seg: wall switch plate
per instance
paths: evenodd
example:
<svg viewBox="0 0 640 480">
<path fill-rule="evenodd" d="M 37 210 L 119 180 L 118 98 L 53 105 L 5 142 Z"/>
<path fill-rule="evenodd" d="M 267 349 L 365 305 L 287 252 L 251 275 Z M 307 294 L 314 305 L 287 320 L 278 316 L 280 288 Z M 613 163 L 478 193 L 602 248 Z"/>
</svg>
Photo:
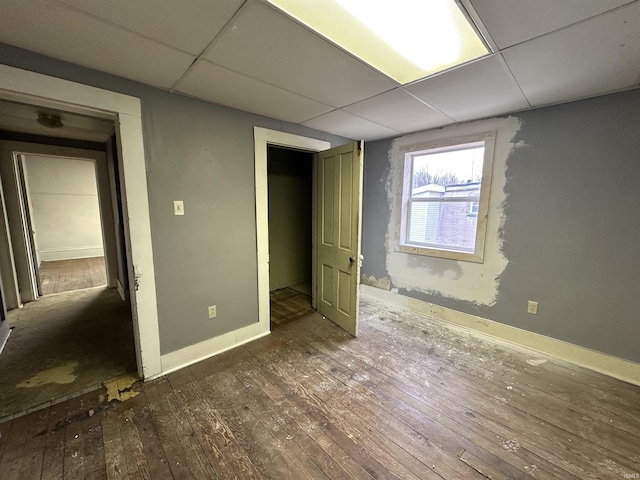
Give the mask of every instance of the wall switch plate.
<svg viewBox="0 0 640 480">
<path fill-rule="evenodd" d="M 176 200 L 172 203 L 174 203 L 174 215 L 184 215 L 184 202 L 181 200 Z"/>
<path fill-rule="evenodd" d="M 217 306 L 215 305 L 208 307 L 208 318 L 211 319 L 215 318 L 217 315 Z"/>
<path fill-rule="evenodd" d="M 537 315 L 538 313 L 538 302 L 536 301 L 528 301 L 527 312 L 530 314 Z"/>
</svg>

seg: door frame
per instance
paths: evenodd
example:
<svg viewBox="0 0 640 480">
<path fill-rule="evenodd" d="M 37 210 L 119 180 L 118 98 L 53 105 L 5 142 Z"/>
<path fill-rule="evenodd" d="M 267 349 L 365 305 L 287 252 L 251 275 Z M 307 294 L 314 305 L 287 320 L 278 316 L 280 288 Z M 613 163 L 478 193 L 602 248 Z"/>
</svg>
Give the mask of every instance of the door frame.
<svg viewBox="0 0 640 480">
<path fill-rule="evenodd" d="M 31 235 L 22 222 L 20 227 L 12 229 L 11 224 L 16 225 L 15 219 L 21 216 L 19 211 L 23 208 L 22 201 L 19 196 L 20 182 L 16 174 L 16 162 L 23 161 L 24 157 L 32 156 L 69 158 L 93 162 L 96 174 L 105 257 L 108 287 L 117 286 L 112 274 L 116 269 L 116 255 L 113 219 L 108 217 L 111 211 L 111 205 L 105 202 L 110 199 L 109 185 L 110 181 L 106 155 L 104 151 L 80 149 L 81 148 L 32 143 L 21 141 L 8 140 L 0 142 L 0 161 L 12 168 L 4 168 L 2 180 L 9 189 L 3 191 L 3 217 L 0 221 L 4 221 L 6 230 L 12 233 L 7 236 L 8 244 L 0 244 L 0 250 L 4 256 L 0 261 L 0 266 L 10 269 L 14 282 L 5 282 L 5 299 L 9 308 L 16 308 L 28 301 L 36 300 L 39 295 L 30 295 L 37 292 L 33 288 L 24 290 L 24 295 L 18 293 L 18 285 L 24 282 L 24 278 L 29 277 L 29 285 L 33 280 L 27 260 L 27 244 L 31 239 Z"/>
<path fill-rule="evenodd" d="M 256 220 L 258 287 L 258 299 L 259 323 L 264 331 L 270 331 L 269 259 L 268 193 L 267 160 L 268 146 L 272 146 L 297 149 L 314 153 L 332 148 L 330 142 L 313 138 L 268 129 L 255 126 L 254 131 L 255 168 Z"/>
<path fill-rule="evenodd" d="M 118 157 L 121 164 L 124 181 L 122 203 L 124 211 L 125 232 L 128 264 L 129 285 L 138 371 L 139 376 L 145 380 L 162 374 L 160 350 L 158 318 L 146 175 L 140 98 L 130 96 L 0 64 L 0 97 L 19 102 L 64 109 L 89 115 L 113 119 L 118 143 Z"/>
<path fill-rule="evenodd" d="M 29 296 L 31 300 L 36 300 L 41 296 L 41 292 L 38 269 L 38 264 L 37 251 L 33 234 L 34 229 L 32 211 L 26 170 L 23 155 L 17 152 L 13 152 L 12 156 L 14 172 L 18 189 L 17 194 L 19 210 L 25 241 L 25 251 L 28 262 L 27 272 L 29 277 L 29 283 L 30 287 Z"/>
<path fill-rule="evenodd" d="M 45 157 L 75 160 L 91 163 L 96 181 L 96 193 L 98 201 L 99 216 L 107 285 L 108 289 L 118 287 L 117 265 L 120 260 L 116 245 L 117 241 L 112 207 L 111 188 L 112 180 L 106 152 L 89 150 L 72 147 L 64 147 L 42 144 L 30 144 L 26 142 L 6 142 L 6 146 L 17 149 L 12 153 L 15 162 L 21 162 L 23 166 L 23 171 L 29 171 L 24 166 L 29 157 Z M 36 259 L 35 265 L 36 282 L 41 295 L 41 280 L 38 274 L 39 262 L 37 244 L 37 232 L 33 233 L 36 229 L 31 205 L 32 201 L 26 174 L 23 188 L 26 192 L 22 199 L 30 216 L 32 229 L 26 228 L 33 251 L 33 255 Z"/>
</svg>

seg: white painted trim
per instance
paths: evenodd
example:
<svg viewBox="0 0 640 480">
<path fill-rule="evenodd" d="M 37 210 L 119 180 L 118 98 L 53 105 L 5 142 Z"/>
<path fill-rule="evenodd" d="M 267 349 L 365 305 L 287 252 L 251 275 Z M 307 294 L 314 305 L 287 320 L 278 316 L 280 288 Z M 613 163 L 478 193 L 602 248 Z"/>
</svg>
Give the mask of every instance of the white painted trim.
<svg viewBox="0 0 640 480">
<path fill-rule="evenodd" d="M 254 127 L 255 171 L 256 214 L 258 289 L 259 324 L 264 325 L 268 331 L 270 327 L 269 280 L 269 244 L 268 221 L 268 190 L 267 167 L 267 146 L 272 145 L 300 149 L 312 152 L 325 150 L 331 147 L 330 142 L 258 127 Z"/>
<path fill-rule="evenodd" d="M 119 141 L 124 180 L 123 191 L 123 202 L 126 232 L 128 241 L 128 260 L 130 264 L 130 290 L 138 371 L 140 377 L 146 379 L 161 373 L 160 346 L 155 283 L 143 141 L 140 98 L 125 95 L 0 64 L 0 97 L 28 103 L 53 105 L 90 114 L 115 117 L 116 134 Z"/>
<path fill-rule="evenodd" d="M 490 320 L 391 292 L 365 285 L 361 285 L 361 295 L 407 308 L 411 310 L 475 332 L 485 336 L 542 353 L 568 362 L 618 379 L 636 385 L 640 385 L 640 364 L 563 341 Z"/>
<path fill-rule="evenodd" d="M 479 263 L 484 263 L 484 251 L 493 165 L 495 137 L 495 132 L 486 132 L 474 135 L 455 137 L 402 147 L 400 153 L 404 159 L 403 162 L 398 162 L 403 168 L 401 191 L 401 200 L 399 204 L 401 209 L 400 224 L 397 234 L 398 238 L 397 251 L 406 253 Z M 410 243 L 408 239 L 410 200 L 412 194 L 413 174 L 413 166 L 415 158 L 427 152 L 434 153 L 459 151 L 461 146 L 483 142 L 484 153 L 478 211 L 476 219 L 476 238 L 473 252 L 465 252 L 458 250 L 447 250 L 445 246 L 422 246 Z"/>
<path fill-rule="evenodd" d="M 119 144 L 121 149 L 122 173 L 124 181 L 122 186 L 123 198 L 123 212 L 129 272 L 129 285 L 134 331 L 134 335 L 139 346 L 136 350 L 139 375 L 145 380 L 161 372 L 160 343 L 156 291 L 147 185 L 147 180 L 141 117 L 122 113 L 119 116 Z"/>
<path fill-rule="evenodd" d="M 126 114 L 140 116 L 140 102 L 139 98 L 113 92 L 33 72 L 4 65 L 0 65 L 0 91 L 7 94 L 2 97 L 24 102 L 24 95 L 36 97 L 44 102 L 59 102 L 63 105 L 71 105 L 79 107 L 83 110 L 92 109 L 104 112 Z"/>
<path fill-rule="evenodd" d="M 258 339 L 270 334 L 269 324 L 266 327 L 266 331 L 263 324 L 256 323 L 235 331 L 230 332 L 181 349 L 161 356 L 162 368 L 162 373 L 148 379 L 149 380 L 172 372 L 196 363 L 229 350 Z"/>
</svg>

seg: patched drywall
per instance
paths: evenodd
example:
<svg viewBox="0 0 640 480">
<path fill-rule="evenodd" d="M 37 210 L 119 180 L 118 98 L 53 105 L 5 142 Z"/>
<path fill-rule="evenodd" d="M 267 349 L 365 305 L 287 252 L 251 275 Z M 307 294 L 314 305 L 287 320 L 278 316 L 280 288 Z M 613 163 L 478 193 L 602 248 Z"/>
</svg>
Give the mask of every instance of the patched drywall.
<svg viewBox="0 0 640 480">
<path fill-rule="evenodd" d="M 392 206 L 387 225 L 386 269 L 395 288 L 441 296 L 456 300 L 461 300 L 480 305 L 493 305 L 497 297 L 501 274 L 504 270 L 508 262 L 502 252 L 502 239 L 500 234 L 506 197 L 505 190 L 505 167 L 507 159 L 514 149 L 513 139 L 520 127 L 518 118 L 510 117 L 501 119 L 493 119 L 404 136 L 394 140 L 388 155 L 389 169 L 388 182 L 386 186 L 388 203 Z M 471 135 L 486 132 L 495 132 L 495 142 L 488 218 L 485 244 L 484 263 L 476 263 L 405 253 L 398 250 L 399 243 L 400 201 L 401 196 L 404 156 L 400 151 L 403 147 L 432 141 Z"/>
<path fill-rule="evenodd" d="M 505 211 L 503 252 L 510 261 L 501 276 L 497 305 L 483 314 L 515 326 L 640 363 L 640 302 L 638 272 L 640 265 L 640 216 L 638 209 L 640 202 L 640 91 L 636 90 L 522 113 L 522 127 L 515 140 L 526 145 L 509 158 L 506 169 L 508 202 Z M 526 314 L 527 300 L 539 301 L 538 316 Z"/>
<path fill-rule="evenodd" d="M 387 235 L 387 226 L 391 213 L 390 205 L 387 198 L 386 187 L 388 181 L 390 166 L 387 160 L 391 147 L 392 139 L 369 142 L 365 146 L 363 178 L 362 241 L 363 267 L 367 274 L 362 276 L 371 276 L 375 278 L 387 277 L 386 260 L 386 252 L 388 244 Z"/>
<path fill-rule="evenodd" d="M 520 113 L 511 118 L 477 122 L 369 144 L 365 152 L 365 211 L 363 229 L 364 275 L 372 285 L 389 276 L 391 289 L 404 296 L 522 329 L 634 362 L 640 362 L 640 298 L 638 291 L 640 220 L 640 161 L 640 90 L 626 92 Z M 447 136 L 477 125 L 500 125 L 494 161 L 485 264 L 476 264 L 397 253 L 393 247 L 393 231 L 396 209 L 393 172 L 389 169 L 399 144 Z M 539 301 L 538 315 L 527 314 L 527 300 Z M 375 206 L 375 212 L 365 212 L 369 205 Z"/>
</svg>

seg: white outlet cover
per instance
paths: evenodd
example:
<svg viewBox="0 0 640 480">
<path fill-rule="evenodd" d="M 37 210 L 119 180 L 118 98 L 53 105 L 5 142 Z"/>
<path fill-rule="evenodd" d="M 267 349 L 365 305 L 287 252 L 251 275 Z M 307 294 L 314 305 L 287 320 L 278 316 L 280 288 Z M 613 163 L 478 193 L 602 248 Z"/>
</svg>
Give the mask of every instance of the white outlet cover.
<svg viewBox="0 0 640 480">
<path fill-rule="evenodd" d="M 176 200 L 172 203 L 174 203 L 174 215 L 178 216 L 179 215 L 184 215 L 184 202 L 181 200 Z"/>
</svg>

